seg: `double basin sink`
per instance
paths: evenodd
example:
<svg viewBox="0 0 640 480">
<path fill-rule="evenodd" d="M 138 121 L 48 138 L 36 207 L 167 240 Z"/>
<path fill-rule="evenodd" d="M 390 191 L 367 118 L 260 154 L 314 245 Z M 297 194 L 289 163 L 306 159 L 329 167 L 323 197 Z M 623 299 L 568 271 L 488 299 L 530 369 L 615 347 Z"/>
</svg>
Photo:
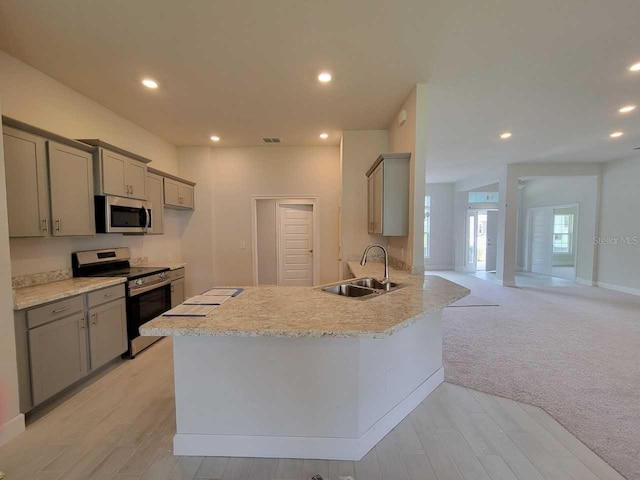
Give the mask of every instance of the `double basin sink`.
<svg viewBox="0 0 640 480">
<path fill-rule="evenodd" d="M 321 288 L 325 292 L 342 296 L 355 298 L 364 300 L 394 291 L 406 286 L 392 282 L 385 284 L 373 278 L 362 278 L 347 282 Z"/>
</svg>

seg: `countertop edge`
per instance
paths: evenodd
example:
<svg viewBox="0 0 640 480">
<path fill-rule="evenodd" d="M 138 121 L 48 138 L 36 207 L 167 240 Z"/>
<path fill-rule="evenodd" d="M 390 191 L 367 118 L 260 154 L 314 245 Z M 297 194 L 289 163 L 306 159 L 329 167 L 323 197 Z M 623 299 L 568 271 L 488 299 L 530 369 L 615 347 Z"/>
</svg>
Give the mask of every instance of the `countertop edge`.
<svg viewBox="0 0 640 480">
<path fill-rule="evenodd" d="M 51 302 L 64 299 L 98 290 L 112 286 L 126 283 L 126 277 L 92 277 L 97 280 L 99 278 L 104 281 L 92 285 L 64 290 L 58 293 L 45 294 L 41 297 L 35 300 L 19 302 L 15 301 L 16 293 L 24 289 L 13 289 L 13 295 L 14 299 L 13 306 L 13 311 L 19 311 L 34 307 L 40 306 Z M 24 288 L 35 289 L 41 287 L 45 288 L 50 286 L 59 282 L 52 282 L 34 286 Z M 61 282 L 68 281 L 63 279 Z"/>
</svg>

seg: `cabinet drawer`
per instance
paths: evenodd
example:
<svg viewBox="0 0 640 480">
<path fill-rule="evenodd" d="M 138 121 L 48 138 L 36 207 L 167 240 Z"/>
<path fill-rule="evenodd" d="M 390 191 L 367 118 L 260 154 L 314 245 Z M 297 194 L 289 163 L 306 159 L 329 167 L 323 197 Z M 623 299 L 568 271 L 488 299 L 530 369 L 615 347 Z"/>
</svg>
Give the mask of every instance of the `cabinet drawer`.
<svg viewBox="0 0 640 480">
<path fill-rule="evenodd" d="M 31 329 L 50 322 L 54 320 L 59 319 L 84 310 L 83 295 L 79 295 L 48 304 L 44 306 L 28 310 L 27 313 L 27 324 L 29 329 Z"/>
<path fill-rule="evenodd" d="M 88 293 L 87 297 L 88 299 L 88 308 L 90 309 L 98 305 L 115 300 L 121 298 L 125 297 L 125 291 L 124 284 L 120 284 L 118 285 L 102 289 Z"/>
<path fill-rule="evenodd" d="M 185 268 L 179 268 L 169 272 L 169 277 L 171 281 L 174 281 L 181 278 L 184 278 L 185 273 L 184 272 Z"/>
</svg>

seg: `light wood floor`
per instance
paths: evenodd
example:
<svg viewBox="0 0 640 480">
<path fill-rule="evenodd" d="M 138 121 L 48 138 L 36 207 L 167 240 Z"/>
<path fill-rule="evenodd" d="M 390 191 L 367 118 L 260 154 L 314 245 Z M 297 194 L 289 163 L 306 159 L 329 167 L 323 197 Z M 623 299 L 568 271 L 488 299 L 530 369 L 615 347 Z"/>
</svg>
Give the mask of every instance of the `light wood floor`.
<svg viewBox="0 0 640 480">
<path fill-rule="evenodd" d="M 172 370 L 171 341 L 166 338 L 132 361 L 123 362 L 46 414 L 31 423 L 26 432 L 0 449 L 0 470 L 5 471 L 7 480 L 21 479 L 38 480 L 166 480 L 221 479 L 303 480 L 320 473 L 325 479 L 337 480 L 340 476 L 352 475 L 358 480 L 557 480 L 615 480 L 623 478 L 550 417 L 541 409 L 449 384 L 442 385 L 383 440 L 360 462 L 278 459 L 176 457 L 172 455 L 172 439 L 175 429 Z"/>
</svg>

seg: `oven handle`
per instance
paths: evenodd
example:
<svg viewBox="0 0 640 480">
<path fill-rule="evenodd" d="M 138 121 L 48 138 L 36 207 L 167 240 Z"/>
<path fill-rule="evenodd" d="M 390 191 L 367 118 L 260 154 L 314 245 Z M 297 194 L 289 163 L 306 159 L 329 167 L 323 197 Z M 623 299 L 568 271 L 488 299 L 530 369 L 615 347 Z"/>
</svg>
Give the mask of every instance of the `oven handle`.
<svg viewBox="0 0 640 480">
<path fill-rule="evenodd" d="M 171 283 L 171 279 L 167 279 L 167 280 L 147 286 L 136 289 L 130 289 L 129 294 L 131 297 L 139 295 L 147 292 L 170 284 Z"/>
</svg>

